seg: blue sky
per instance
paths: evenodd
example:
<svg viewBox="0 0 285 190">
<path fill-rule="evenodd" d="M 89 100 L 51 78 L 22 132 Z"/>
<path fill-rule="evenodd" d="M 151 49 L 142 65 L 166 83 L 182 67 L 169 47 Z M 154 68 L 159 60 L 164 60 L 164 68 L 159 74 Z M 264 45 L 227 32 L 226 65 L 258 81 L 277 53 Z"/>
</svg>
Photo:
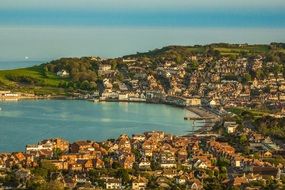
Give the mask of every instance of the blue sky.
<svg viewBox="0 0 285 190">
<path fill-rule="evenodd" d="M 114 0 L 0 0 L 0 25 L 73 25 L 96 26 L 162 26 L 187 27 L 191 26 L 198 27 L 274 27 L 281 28 L 285 27 L 285 0 L 193 0 Z"/>
</svg>

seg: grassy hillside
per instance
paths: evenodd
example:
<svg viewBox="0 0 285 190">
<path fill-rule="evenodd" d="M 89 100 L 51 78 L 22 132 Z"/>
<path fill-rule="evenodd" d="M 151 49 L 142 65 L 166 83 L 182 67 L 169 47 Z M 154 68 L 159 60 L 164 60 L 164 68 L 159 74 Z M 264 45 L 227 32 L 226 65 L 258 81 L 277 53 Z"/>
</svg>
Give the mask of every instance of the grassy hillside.
<svg viewBox="0 0 285 190">
<path fill-rule="evenodd" d="M 4 70 L 0 71 L 0 85 L 2 89 L 16 89 L 20 91 L 25 92 L 40 94 L 60 94 L 65 93 L 63 89 L 58 88 L 59 84 L 63 81 L 68 81 L 68 79 L 63 79 L 50 72 L 46 72 L 43 65 L 39 65 L 41 66 L 37 66 L 25 68 L 10 70 Z"/>
<path fill-rule="evenodd" d="M 127 57 L 139 57 L 143 56 L 154 57 L 166 56 L 168 54 L 175 53 L 182 54 L 187 56 L 195 54 L 206 54 L 211 50 L 217 51 L 220 55 L 225 56 L 237 56 L 241 54 L 253 55 L 258 54 L 265 54 L 275 52 L 283 52 L 284 54 L 285 49 L 284 44 L 280 43 L 273 43 L 269 45 L 258 44 L 254 45 L 242 44 L 243 45 L 238 44 L 216 43 L 218 44 L 213 44 L 201 46 L 202 45 L 188 46 L 170 46 L 164 47 L 160 49 L 156 49 L 152 51 L 142 53 L 138 53 L 134 55 L 126 56 Z"/>
</svg>

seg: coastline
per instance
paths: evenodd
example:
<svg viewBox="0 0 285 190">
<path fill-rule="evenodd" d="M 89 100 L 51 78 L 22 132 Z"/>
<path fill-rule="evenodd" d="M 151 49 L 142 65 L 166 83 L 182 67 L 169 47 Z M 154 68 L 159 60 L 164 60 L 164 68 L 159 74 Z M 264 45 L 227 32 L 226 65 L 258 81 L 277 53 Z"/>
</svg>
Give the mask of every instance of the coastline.
<svg viewBox="0 0 285 190">
<path fill-rule="evenodd" d="M 128 100 L 121 100 L 110 99 L 106 100 L 99 100 L 98 102 L 114 102 L 134 103 L 155 104 L 167 105 L 179 108 L 181 108 L 185 109 L 191 113 L 193 117 L 197 118 L 205 124 L 198 127 L 201 127 L 197 130 L 190 131 L 192 132 L 180 136 L 192 136 L 196 134 L 199 134 L 204 133 L 210 130 L 212 126 L 209 126 L 208 122 L 209 123 L 214 124 L 221 120 L 220 119 L 218 115 L 208 110 L 204 107 L 200 106 L 183 106 L 172 104 L 165 102 L 161 101 L 157 102 L 153 101 L 138 101 L 132 100 L 134 101 Z M 94 99 L 88 99 L 75 97 L 67 96 L 62 95 L 62 96 L 56 95 L 58 96 L 20 96 L 16 98 L 7 98 L 5 99 L 1 98 L 0 101 L 8 101 L 6 102 L 13 101 L 23 101 L 27 100 L 31 101 L 36 100 L 79 100 L 92 102 L 97 103 L 97 101 L 94 101 Z M 211 119 L 202 119 L 204 118 L 213 118 Z M 195 122 L 195 120 L 192 121 Z"/>
<path fill-rule="evenodd" d="M 208 129 L 207 124 L 208 123 L 200 122 L 196 129 L 192 131 L 191 130 L 192 128 L 191 126 L 192 122 L 193 121 L 189 121 L 189 123 L 185 121 L 185 125 L 190 126 L 183 129 L 185 131 L 175 135 L 180 136 L 194 136 L 200 134 Z M 25 99 L 21 99 L 18 101 L 25 101 L 29 103 L 26 104 L 30 104 L 31 101 L 31 105 L 33 100 L 40 100 L 38 101 L 44 100 L 48 100 L 46 101 L 53 100 L 77 100 L 81 101 L 86 102 L 86 99 L 73 98 L 65 96 L 54 96 L 50 97 L 32 98 Z M 187 112 L 185 112 L 179 116 L 179 120 L 183 120 L 184 114 L 186 114 L 184 113 L 189 114 L 188 111 L 192 114 L 191 117 L 203 117 L 203 115 L 202 115 L 204 112 L 195 113 L 188 109 L 190 108 L 188 107 L 174 106 L 174 105 L 162 103 L 163 102 L 158 103 L 148 102 L 142 102 L 140 103 L 150 104 L 167 105 L 165 106 L 172 105 L 169 107 L 174 107 L 182 109 L 180 110 L 184 110 Z M 121 102 L 128 103 L 135 103 L 137 102 L 127 101 L 129 102 L 123 101 Z M 151 129 L 154 131 L 160 131 L 160 129 Z M 102 102 L 104 105 L 104 102 L 110 102 L 108 101 L 104 101 Z M 120 103 L 120 101 L 115 101 L 118 103 Z M 89 102 L 88 104 L 90 103 L 92 106 L 92 102 Z M 202 109 L 198 107 L 197 107 L 196 109 Z M 96 103 L 93 105 L 96 106 Z M 3 111 L 5 112 L 5 108 Z M 190 132 L 191 131 L 191 133 L 192 134 L 189 134 Z M 15 102 L 16 104 L 18 103 L 16 102 Z M 146 131 L 148 130 L 143 130 Z M 18 149 L 21 150 L 23 149 Z"/>
</svg>

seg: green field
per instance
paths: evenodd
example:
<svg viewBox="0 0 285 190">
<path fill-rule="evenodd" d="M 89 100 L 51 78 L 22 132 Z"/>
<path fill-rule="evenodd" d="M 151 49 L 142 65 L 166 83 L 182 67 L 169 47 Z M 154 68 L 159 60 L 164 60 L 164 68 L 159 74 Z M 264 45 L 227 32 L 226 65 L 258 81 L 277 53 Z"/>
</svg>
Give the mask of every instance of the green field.
<svg viewBox="0 0 285 190">
<path fill-rule="evenodd" d="M 268 45 L 249 45 L 247 46 L 235 47 L 215 47 L 214 50 L 218 50 L 221 54 L 222 55 L 231 55 L 236 56 L 243 52 L 250 54 L 261 53 L 266 53 L 270 50 Z"/>
<path fill-rule="evenodd" d="M 25 92 L 29 92 L 29 93 L 33 92 L 37 94 L 60 94 L 65 93 L 63 89 L 58 88 L 60 82 L 64 81 L 68 81 L 68 79 L 63 79 L 59 77 L 53 73 L 49 72 L 45 72 L 43 66 L 33 66 L 35 67 L 31 67 L 11 70 L 4 70 L 0 71 L 0 85 L 2 89 L 16 89 L 19 91 Z"/>
<path fill-rule="evenodd" d="M 230 112 L 235 114 L 239 116 L 243 116 L 241 115 L 246 112 L 250 114 L 255 118 L 258 118 L 271 114 L 269 110 L 265 110 L 257 109 L 259 110 L 255 109 L 251 109 L 243 107 L 234 107 L 236 108 L 231 108 L 227 110 L 230 111 Z"/>
</svg>

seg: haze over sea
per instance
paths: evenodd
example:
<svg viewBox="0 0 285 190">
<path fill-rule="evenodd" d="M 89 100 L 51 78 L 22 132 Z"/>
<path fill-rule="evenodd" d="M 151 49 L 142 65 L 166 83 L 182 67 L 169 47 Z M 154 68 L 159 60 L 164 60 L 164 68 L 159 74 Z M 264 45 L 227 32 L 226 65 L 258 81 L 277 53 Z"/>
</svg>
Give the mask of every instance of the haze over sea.
<svg viewBox="0 0 285 190">
<path fill-rule="evenodd" d="M 186 45 L 205 44 L 221 42 L 234 43 L 248 43 L 253 44 L 258 43 L 285 42 L 285 4 L 283 0 L 253 0 L 249 1 L 219 0 L 214 1 L 208 0 L 178 0 L 174 1 L 170 0 L 161 1 L 157 0 L 147 0 L 143 1 L 133 0 L 63 0 L 59 1 L 53 0 L 28 0 L 24 1 L 18 0 L 0 0 L 0 69 L 9 69 L 43 63 L 60 57 L 87 56 L 96 55 L 107 58 L 121 56 L 150 50 L 168 45 Z"/>
</svg>

